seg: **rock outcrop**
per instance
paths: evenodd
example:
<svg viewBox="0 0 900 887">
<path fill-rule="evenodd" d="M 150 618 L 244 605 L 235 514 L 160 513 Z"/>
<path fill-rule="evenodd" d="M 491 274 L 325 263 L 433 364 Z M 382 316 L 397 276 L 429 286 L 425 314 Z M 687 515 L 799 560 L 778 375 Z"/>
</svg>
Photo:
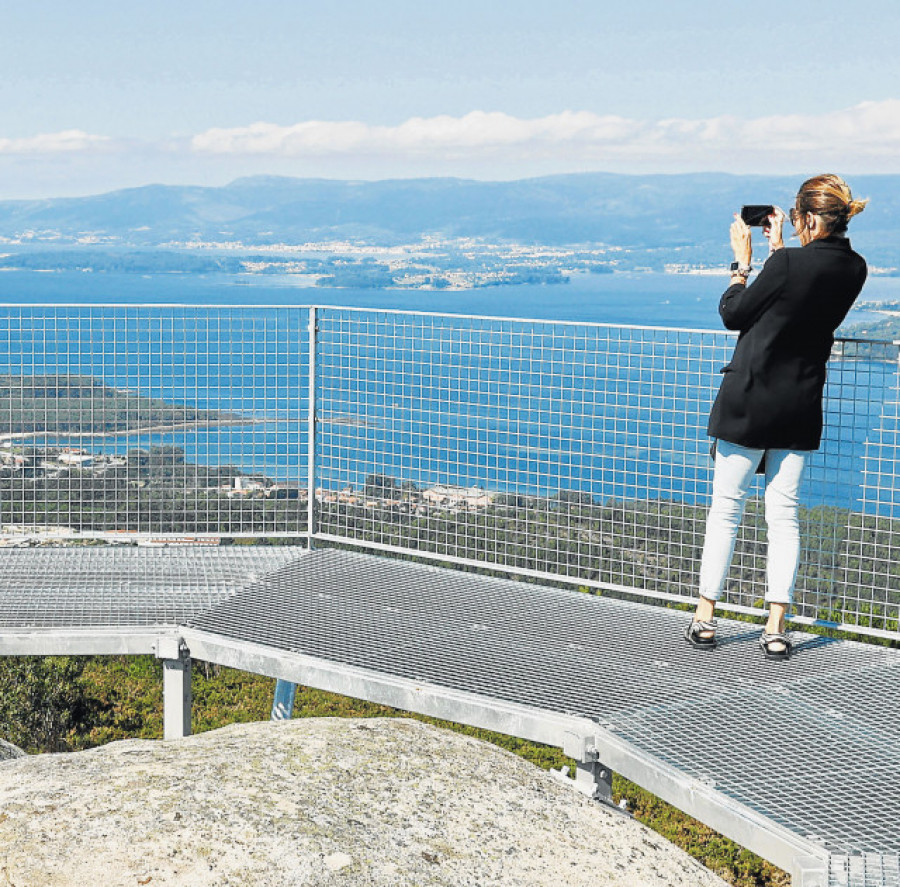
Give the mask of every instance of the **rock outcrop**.
<svg viewBox="0 0 900 887">
<path fill-rule="evenodd" d="M 0 886 L 59 887 L 66 885 L 189 885 L 195 887 L 318 885 L 446 885 L 450 887 L 510 885 L 630 885 L 645 887 L 720 887 L 725 883 L 641 824 L 580 796 L 548 774 L 512 754 L 481 741 L 406 719 L 300 719 L 288 722 L 237 725 L 173 742 L 127 740 L 85 752 L 9 759 L 0 764 Z"/>
<path fill-rule="evenodd" d="M 25 756 L 25 752 L 17 746 L 4 740 L 0 739 L 0 762 L 6 760 Z"/>
</svg>

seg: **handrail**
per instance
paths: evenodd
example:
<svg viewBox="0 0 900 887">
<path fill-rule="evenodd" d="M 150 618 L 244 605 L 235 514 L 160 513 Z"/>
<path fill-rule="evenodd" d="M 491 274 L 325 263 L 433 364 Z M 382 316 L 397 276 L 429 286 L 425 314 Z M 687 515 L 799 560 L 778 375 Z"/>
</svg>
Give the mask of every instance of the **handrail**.
<svg viewBox="0 0 900 887">
<path fill-rule="evenodd" d="M 397 308 L 377 308 L 312 302 L 308 303 L 203 303 L 177 302 L 130 302 L 126 303 L 100 302 L 0 302 L 0 310 L 7 308 L 71 308 L 85 310 L 100 308 L 123 310 L 134 308 L 151 309 L 244 310 L 332 310 L 351 312 L 372 312 L 381 314 L 504 322 L 528 323 L 554 325 L 566 327 L 594 327 L 598 328 L 693 333 L 718 333 L 729 338 L 737 338 L 737 332 L 714 327 L 682 327 L 661 325 L 610 323 L 598 321 L 576 321 L 560 319 L 535 318 L 524 316 L 473 314 L 427 311 Z M 835 336 L 835 342 L 847 342 L 889 345 L 900 345 L 900 339 L 877 339 L 866 337 Z"/>
</svg>

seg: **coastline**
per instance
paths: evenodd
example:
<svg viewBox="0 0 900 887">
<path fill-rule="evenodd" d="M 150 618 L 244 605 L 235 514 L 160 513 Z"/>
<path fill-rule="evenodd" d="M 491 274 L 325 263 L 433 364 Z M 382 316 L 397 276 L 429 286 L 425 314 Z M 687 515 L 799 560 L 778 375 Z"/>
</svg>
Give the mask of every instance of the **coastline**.
<svg viewBox="0 0 900 887">
<path fill-rule="evenodd" d="M 104 432 L 54 431 L 50 430 L 7 433 L 0 433 L 0 444 L 15 440 L 50 439 L 64 439 L 79 438 L 96 439 L 144 436 L 148 434 L 168 434 L 186 431 L 196 431 L 204 428 L 249 426 L 268 423 L 273 420 L 245 417 L 230 419 L 199 420 L 155 425 Z"/>
</svg>

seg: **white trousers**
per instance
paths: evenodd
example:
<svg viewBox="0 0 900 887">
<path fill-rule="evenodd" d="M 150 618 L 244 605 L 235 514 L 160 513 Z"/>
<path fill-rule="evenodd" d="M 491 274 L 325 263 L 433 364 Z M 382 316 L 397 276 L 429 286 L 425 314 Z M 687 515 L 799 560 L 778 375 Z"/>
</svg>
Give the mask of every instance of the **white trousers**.
<svg viewBox="0 0 900 887">
<path fill-rule="evenodd" d="M 708 517 L 700 573 L 700 596 L 716 601 L 721 597 L 732 558 L 737 534 L 750 486 L 761 460 L 765 455 L 765 514 L 767 526 L 767 584 L 765 598 L 767 603 L 791 604 L 800 556 L 800 540 L 798 510 L 800 488 L 809 455 L 808 451 L 751 449 L 720 440 L 717 444 L 713 484 L 713 497 Z"/>
</svg>

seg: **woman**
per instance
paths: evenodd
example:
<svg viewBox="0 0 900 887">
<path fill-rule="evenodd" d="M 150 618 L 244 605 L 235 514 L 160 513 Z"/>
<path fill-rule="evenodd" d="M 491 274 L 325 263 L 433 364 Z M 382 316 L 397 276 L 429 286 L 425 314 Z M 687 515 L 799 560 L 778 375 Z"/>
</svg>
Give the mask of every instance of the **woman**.
<svg viewBox="0 0 900 887">
<path fill-rule="evenodd" d="M 784 620 L 791 604 L 800 555 L 798 508 L 800 486 L 809 454 L 820 446 L 825 368 L 833 343 L 833 336 L 862 288 L 867 272 L 865 260 L 852 250 L 846 234 L 848 220 L 863 210 L 867 201 L 854 200 L 846 183 L 837 175 L 820 175 L 803 182 L 789 216 L 802 246 L 785 250 L 781 233 L 786 214 L 776 207 L 769 217 L 768 235 L 771 254 L 754 282 L 747 286 L 751 260 L 751 230 L 737 215 L 729 231 L 735 258 L 730 283 L 718 307 L 725 327 L 741 331 L 730 362 L 722 371 L 724 376 L 709 419 L 708 432 L 716 440 L 713 497 L 708 517 L 700 573 L 699 602 L 685 638 L 701 650 L 716 647 L 715 605 L 722 593 L 749 487 L 757 470 L 765 473 L 765 513 L 768 533 L 766 602 L 769 606 L 768 620 L 759 642 L 767 659 L 787 659 L 791 653 L 791 640 L 785 633 Z"/>
</svg>

